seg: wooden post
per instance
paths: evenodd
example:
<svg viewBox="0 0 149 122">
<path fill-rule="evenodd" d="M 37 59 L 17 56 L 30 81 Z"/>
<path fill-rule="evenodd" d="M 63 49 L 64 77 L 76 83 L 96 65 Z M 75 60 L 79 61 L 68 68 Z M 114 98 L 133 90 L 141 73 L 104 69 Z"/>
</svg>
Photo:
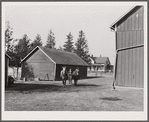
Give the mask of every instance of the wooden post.
<svg viewBox="0 0 149 122">
<path fill-rule="evenodd" d="M 97 65 L 96 67 L 96 77 L 97 75 Z"/>
</svg>

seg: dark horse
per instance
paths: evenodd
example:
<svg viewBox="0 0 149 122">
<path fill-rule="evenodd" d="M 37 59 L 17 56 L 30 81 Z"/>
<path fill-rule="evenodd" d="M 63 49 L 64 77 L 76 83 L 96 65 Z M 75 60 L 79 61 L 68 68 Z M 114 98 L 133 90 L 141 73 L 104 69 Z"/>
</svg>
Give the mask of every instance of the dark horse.
<svg viewBox="0 0 149 122">
<path fill-rule="evenodd" d="M 75 68 L 77 69 L 73 72 L 72 76 L 73 74 L 74 84 L 76 87 L 79 77 L 79 68 Z"/>
</svg>

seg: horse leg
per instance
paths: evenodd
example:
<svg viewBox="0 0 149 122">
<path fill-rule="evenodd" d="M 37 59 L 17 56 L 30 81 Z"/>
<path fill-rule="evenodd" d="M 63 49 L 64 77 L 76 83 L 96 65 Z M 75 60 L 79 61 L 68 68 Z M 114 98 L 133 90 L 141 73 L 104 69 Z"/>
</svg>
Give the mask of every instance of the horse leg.
<svg viewBox="0 0 149 122">
<path fill-rule="evenodd" d="M 68 76 L 68 79 L 70 85 L 70 76 Z"/>
<path fill-rule="evenodd" d="M 70 83 L 72 86 L 72 76 L 70 79 Z"/>
<path fill-rule="evenodd" d="M 66 78 L 65 80 L 65 86 L 66 84 Z"/>
<path fill-rule="evenodd" d="M 75 87 L 77 84 L 77 80 L 75 78 L 74 83 Z"/>
<path fill-rule="evenodd" d="M 77 81 L 79 80 L 76 80 L 76 84 L 77 86 Z"/>
<path fill-rule="evenodd" d="M 64 80 L 63 78 L 62 81 L 63 87 L 65 85 Z"/>
</svg>

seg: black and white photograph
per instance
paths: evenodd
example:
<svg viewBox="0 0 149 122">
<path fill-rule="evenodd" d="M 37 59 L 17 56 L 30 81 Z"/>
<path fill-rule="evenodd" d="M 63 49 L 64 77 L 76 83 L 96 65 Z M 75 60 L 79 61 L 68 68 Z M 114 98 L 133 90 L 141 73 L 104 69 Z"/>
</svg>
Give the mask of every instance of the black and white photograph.
<svg viewBox="0 0 149 122">
<path fill-rule="evenodd" d="M 44 120 L 90 120 L 121 120 L 125 121 L 132 120 L 147 120 L 147 103 L 148 105 L 147 96 L 148 87 L 147 78 L 147 32 L 147 2 L 130 1 L 128 2 L 121 1 L 121 2 L 107 1 L 103 2 L 99 1 L 84 1 L 80 2 L 70 1 L 59 2 L 49 1 L 44 2 L 40 1 L 36 2 L 15 2 L 3 1 L 1 4 L 1 31 L 1 77 L 1 105 L 2 121 L 7 120 L 11 120 L 15 121 L 20 120 L 35 120 L 39 121 Z"/>
</svg>

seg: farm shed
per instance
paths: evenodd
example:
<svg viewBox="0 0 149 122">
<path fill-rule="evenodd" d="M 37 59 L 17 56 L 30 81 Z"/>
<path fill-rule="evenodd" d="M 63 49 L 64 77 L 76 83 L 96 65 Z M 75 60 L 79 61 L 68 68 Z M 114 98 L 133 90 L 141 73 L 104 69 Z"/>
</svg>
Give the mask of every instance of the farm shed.
<svg viewBox="0 0 149 122">
<path fill-rule="evenodd" d="M 115 31 L 116 37 L 116 50 L 117 54 L 116 54 L 115 73 L 115 84 L 119 86 L 138 87 L 139 87 L 143 88 L 144 84 L 144 7 L 142 6 L 135 6 L 132 8 L 125 14 L 119 19 L 110 26 L 111 30 Z"/>
<path fill-rule="evenodd" d="M 9 86 L 8 85 L 8 72 L 9 60 L 12 58 L 7 54 L 5 54 L 5 87 Z"/>
<path fill-rule="evenodd" d="M 72 69 L 73 72 L 77 66 L 78 68 L 79 66 L 80 74 L 80 78 L 86 78 L 87 76 L 87 68 L 88 64 L 80 58 L 77 54 L 70 52 L 63 51 L 59 50 L 42 47 L 37 46 L 37 47 L 32 50 L 21 62 L 22 71 L 21 76 L 21 78 L 26 78 L 29 80 L 59 80 L 60 78 L 60 71 L 61 71 L 63 66 L 67 66 L 66 70 Z"/>
</svg>

